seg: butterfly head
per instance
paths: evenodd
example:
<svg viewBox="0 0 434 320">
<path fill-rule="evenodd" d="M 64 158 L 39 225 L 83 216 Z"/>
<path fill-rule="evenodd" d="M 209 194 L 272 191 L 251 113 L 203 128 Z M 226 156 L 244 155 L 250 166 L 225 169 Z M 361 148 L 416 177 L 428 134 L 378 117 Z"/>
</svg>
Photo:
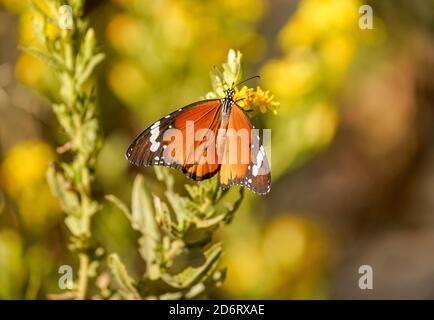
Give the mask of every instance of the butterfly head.
<svg viewBox="0 0 434 320">
<path fill-rule="evenodd" d="M 229 88 L 225 90 L 224 89 L 225 97 L 226 99 L 233 100 L 235 94 L 235 90 L 234 87 L 230 87 L 232 88 Z"/>
</svg>

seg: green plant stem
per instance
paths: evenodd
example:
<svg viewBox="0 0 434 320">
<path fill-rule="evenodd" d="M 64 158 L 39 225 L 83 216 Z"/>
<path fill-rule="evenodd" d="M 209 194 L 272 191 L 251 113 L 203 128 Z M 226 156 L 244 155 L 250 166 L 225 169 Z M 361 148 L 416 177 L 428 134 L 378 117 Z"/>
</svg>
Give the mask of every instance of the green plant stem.
<svg viewBox="0 0 434 320">
<path fill-rule="evenodd" d="M 100 125 L 96 116 L 96 106 L 93 91 L 88 92 L 82 86 L 88 80 L 98 63 L 102 61 L 104 55 L 97 50 L 94 30 L 88 27 L 82 16 L 84 4 L 84 0 L 65 1 L 72 9 L 74 25 L 72 29 L 61 29 L 58 36 L 51 38 L 45 33 L 47 22 L 56 26 L 57 16 L 52 17 L 47 15 L 38 7 L 39 3 L 33 2 L 33 6 L 43 19 L 43 28 L 35 31 L 45 47 L 42 51 L 36 48 L 27 48 L 28 52 L 45 60 L 55 67 L 54 71 L 59 80 L 60 90 L 53 107 L 58 121 L 66 133 L 69 140 L 64 144 L 63 152 L 70 151 L 73 157 L 72 162 L 61 162 L 62 171 L 53 167 L 47 176 L 54 195 L 60 199 L 66 215 L 65 222 L 71 233 L 71 249 L 78 253 L 79 263 L 78 278 L 75 285 L 74 297 L 78 299 L 86 299 L 89 294 L 89 269 L 93 262 L 98 260 L 91 244 L 92 237 L 91 226 L 92 216 L 99 210 L 100 205 L 92 196 L 92 182 L 94 178 L 93 172 L 95 161 L 100 149 L 101 143 Z M 61 3 L 45 2 L 47 6 L 53 6 L 53 15 L 57 10 L 56 5 Z"/>
<path fill-rule="evenodd" d="M 89 190 L 88 182 L 86 178 L 85 178 L 88 174 L 88 169 L 84 166 L 81 175 L 83 177 L 81 182 L 84 190 L 81 193 L 80 191 L 82 212 L 81 213 L 81 225 L 82 229 L 83 243 L 86 244 L 89 240 L 90 234 L 90 230 L 91 216 L 88 214 L 90 211 L 88 207 L 88 203 L 90 202 L 89 195 L 85 190 Z M 82 300 L 86 299 L 87 294 L 88 280 L 88 270 L 90 262 L 90 258 L 85 251 L 79 253 L 79 270 L 78 277 L 79 275 L 77 290 L 77 299 Z"/>
<path fill-rule="evenodd" d="M 87 295 L 88 279 L 88 272 L 90 261 L 90 259 L 88 255 L 83 253 L 79 253 L 79 277 L 78 282 L 76 299 L 81 300 L 82 300 L 86 299 Z"/>
</svg>

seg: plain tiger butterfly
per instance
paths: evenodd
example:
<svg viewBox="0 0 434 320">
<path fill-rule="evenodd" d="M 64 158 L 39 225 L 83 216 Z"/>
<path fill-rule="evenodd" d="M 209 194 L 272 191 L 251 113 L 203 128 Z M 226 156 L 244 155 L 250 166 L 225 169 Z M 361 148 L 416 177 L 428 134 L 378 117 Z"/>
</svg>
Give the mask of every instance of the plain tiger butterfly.
<svg viewBox="0 0 434 320">
<path fill-rule="evenodd" d="M 209 99 L 196 102 L 179 109 L 157 121 L 138 135 L 128 148 L 126 154 L 127 159 L 136 166 L 162 165 L 181 170 L 188 178 L 199 181 L 211 178 L 220 171 L 220 186 L 225 189 L 232 185 L 240 185 L 260 194 L 266 194 L 270 191 L 271 179 L 270 167 L 263 147 L 256 129 L 252 125 L 248 117 L 234 99 L 235 92 L 234 85 L 224 91 L 225 97 L 221 99 Z"/>
</svg>

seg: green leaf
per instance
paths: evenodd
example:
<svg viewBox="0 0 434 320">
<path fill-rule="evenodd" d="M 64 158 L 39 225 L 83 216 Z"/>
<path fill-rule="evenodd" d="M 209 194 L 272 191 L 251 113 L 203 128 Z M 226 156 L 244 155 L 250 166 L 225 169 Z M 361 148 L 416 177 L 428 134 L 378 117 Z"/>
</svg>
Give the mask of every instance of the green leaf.
<svg viewBox="0 0 434 320">
<path fill-rule="evenodd" d="M 182 292 L 170 292 L 159 296 L 158 298 L 161 300 L 177 300 L 181 299 L 183 295 Z"/>
<path fill-rule="evenodd" d="M 194 267 L 190 266 L 186 268 L 180 273 L 175 275 L 171 275 L 167 273 L 163 273 L 161 277 L 163 281 L 175 288 L 182 289 L 188 288 L 196 284 L 196 283 L 204 281 L 209 275 L 213 273 L 217 266 L 222 252 L 222 248 L 220 244 L 214 244 L 205 252 L 205 256 L 206 260 L 202 265 L 198 267 Z"/>
<path fill-rule="evenodd" d="M 72 215 L 68 215 L 65 219 L 65 224 L 71 233 L 72 234 L 77 237 L 79 237 L 83 234 L 82 229 L 81 220 L 77 217 Z"/>
<path fill-rule="evenodd" d="M 32 47 L 20 47 L 20 49 L 27 53 L 39 58 L 44 61 L 50 66 L 58 70 L 59 71 L 67 72 L 67 70 L 64 65 L 62 61 L 58 60 L 55 56 Z"/>
<path fill-rule="evenodd" d="M 45 19 L 50 23 L 57 26 L 57 22 L 55 18 L 53 18 L 53 16 L 47 15 L 47 14 L 38 4 L 35 0 L 30 0 L 29 3 L 30 7 L 38 13 Z M 49 5 L 50 3 L 51 2 L 47 2 L 47 7 L 53 12 L 49 12 L 55 15 L 56 13 L 55 9 L 54 11 L 54 6 Z"/>
<path fill-rule="evenodd" d="M 108 258 L 108 265 L 112 273 L 122 288 L 128 295 L 129 299 L 141 299 L 140 295 L 136 288 L 135 284 L 133 280 L 129 275 L 125 266 L 121 261 L 117 254 L 110 254 Z"/>
<path fill-rule="evenodd" d="M 105 58 L 105 54 L 101 53 L 97 53 L 99 54 L 94 55 L 90 60 L 85 66 L 83 71 L 77 75 L 77 83 L 80 87 L 85 81 L 87 81 L 97 65 Z"/>
<path fill-rule="evenodd" d="M 154 195 L 153 198 L 154 202 L 155 214 L 155 218 L 157 222 L 160 227 L 164 232 L 173 236 L 174 237 L 178 236 L 177 235 L 173 233 L 173 224 L 167 204 L 158 197 Z"/>
<path fill-rule="evenodd" d="M 70 184 L 60 171 L 58 172 L 55 165 L 51 165 L 48 169 L 46 174 L 48 184 L 52 193 L 55 197 L 59 198 L 62 206 L 63 210 L 69 214 L 77 214 L 80 209 L 80 202 L 77 193 L 71 190 L 68 190 L 68 185 Z"/>
<path fill-rule="evenodd" d="M 244 188 L 240 187 L 239 190 L 239 197 L 232 205 L 231 202 L 225 202 L 226 211 L 225 216 L 225 223 L 230 223 L 234 215 L 234 214 L 238 209 L 242 202 L 244 198 L 244 192 L 245 192 Z"/>
<path fill-rule="evenodd" d="M 206 288 L 205 284 L 203 282 L 199 282 L 201 283 L 198 283 L 191 288 L 190 289 L 185 295 L 185 299 L 192 299 L 198 296 L 204 292 L 205 292 Z"/>
<path fill-rule="evenodd" d="M 169 203 L 173 210 L 175 217 L 178 231 L 183 232 L 188 228 L 188 224 L 190 212 L 187 207 L 190 200 L 170 191 L 166 191 L 166 196 Z"/>
<path fill-rule="evenodd" d="M 223 75 L 224 81 L 227 85 L 232 86 L 230 85 L 235 84 L 240 81 L 242 75 L 242 71 L 241 64 L 242 54 L 238 51 L 236 51 L 232 49 L 230 49 L 228 53 L 228 59 L 227 63 L 223 64 Z"/>
<path fill-rule="evenodd" d="M 226 214 L 221 214 L 209 219 L 195 219 L 195 224 L 197 228 L 202 229 L 214 227 L 220 223 L 225 220 Z"/>
<path fill-rule="evenodd" d="M 90 60 L 94 53 L 96 45 L 95 33 L 93 29 L 89 28 L 86 33 L 81 48 L 80 52 L 83 57 L 84 61 L 86 61 Z"/>
<path fill-rule="evenodd" d="M 141 232 L 142 236 L 139 240 L 140 248 L 140 252 L 147 265 L 147 275 L 152 280 L 159 278 L 158 251 L 158 246 L 160 239 L 160 235 L 157 223 L 154 217 L 154 211 L 152 205 L 152 201 L 150 196 L 144 187 L 144 179 L 142 175 L 138 175 L 134 181 L 132 195 L 132 227 Z"/>
<path fill-rule="evenodd" d="M 131 222 L 132 222 L 132 218 L 131 213 L 128 207 L 119 199 L 116 196 L 112 195 L 107 195 L 106 194 L 105 199 L 111 202 L 119 208 L 126 216 L 130 221 Z"/>
<path fill-rule="evenodd" d="M 160 181 L 165 182 L 165 183 L 167 187 L 168 191 L 173 191 L 174 182 L 174 178 L 173 177 L 170 173 L 168 169 L 164 167 L 155 166 L 154 168 L 156 175 L 157 179 Z"/>
<path fill-rule="evenodd" d="M 53 104 L 53 110 L 56 115 L 58 120 L 62 127 L 65 131 L 70 137 L 74 136 L 74 134 L 72 122 L 68 112 L 67 107 L 65 104 L 59 103 L 61 104 Z"/>
<path fill-rule="evenodd" d="M 134 225 L 133 227 L 137 230 L 143 233 L 148 233 L 158 239 L 158 230 L 155 222 L 153 217 L 154 211 L 152 205 L 151 197 L 145 189 L 144 186 L 144 177 L 141 175 L 137 175 L 135 179 L 133 184 L 131 204 L 132 218 Z"/>
</svg>

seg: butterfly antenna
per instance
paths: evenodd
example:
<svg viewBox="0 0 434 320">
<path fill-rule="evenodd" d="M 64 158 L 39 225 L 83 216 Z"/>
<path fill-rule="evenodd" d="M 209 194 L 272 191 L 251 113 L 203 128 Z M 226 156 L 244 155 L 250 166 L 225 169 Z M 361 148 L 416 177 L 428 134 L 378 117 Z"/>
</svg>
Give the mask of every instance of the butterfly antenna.
<svg viewBox="0 0 434 320">
<path fill-rule="evenodd" d="M 259 78 L 260 80 L 260 76 L 258 75 L 251 77 L 244 80 L 240 82 L 235 86 L 237 86 L 241 84 L 246 82 L 255 78 Z"/>
</svg>

